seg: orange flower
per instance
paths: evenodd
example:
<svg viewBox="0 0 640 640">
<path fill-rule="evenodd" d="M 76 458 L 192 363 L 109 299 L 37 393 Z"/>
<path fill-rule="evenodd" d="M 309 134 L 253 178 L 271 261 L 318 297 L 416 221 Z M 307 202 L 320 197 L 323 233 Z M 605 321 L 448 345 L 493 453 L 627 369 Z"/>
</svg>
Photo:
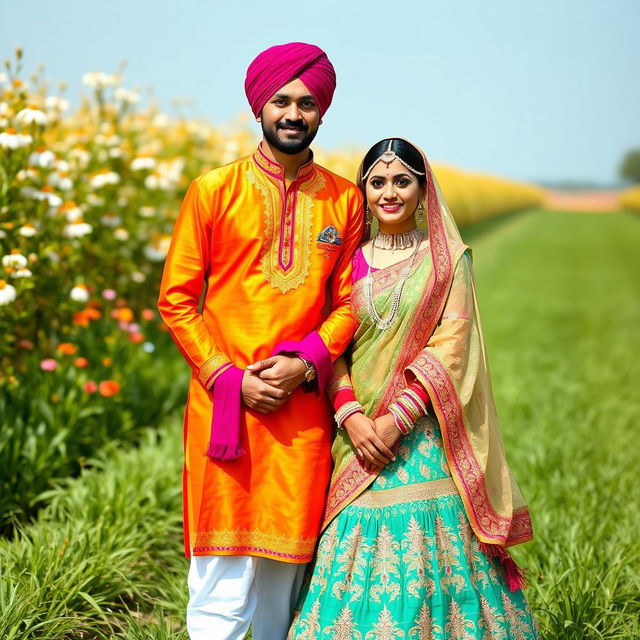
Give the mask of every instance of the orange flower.
<svg viewBox="0 0 640 640">
<path fill-rule="evenodd" d="M 100 311 L 95 308 L 90 307 L 90 308 L 85 309 L 84 312 L 86 316 L 89 320 L 95 320 L 100 319 L 102 315 Z"/>
<path fill-rule="evenodd" d="M 120 385 L 118 382 L 111 380 L 104 380 L 99 383 L 99 390 L 100 394 L 104 397 L 111 397 L 118 394 L 120 391 Z"/>
<path fill-rule="evenodd" d="M 89 319 L 83 311 L 78 311 L 73 314 L 72 320 L 74 324 L 80 326 L 85 327 L 89 327 Z"/>
<path fill-rule="evenodd" d="M 89 361 L 85 358 L 83 357 L 79 357 L 75 359 L 74 363 L 76 367 L 81 368 L 86 368 L 90 365 Z"/>
<path fill-rule="evenodd" d="M 120 307 L 122 308 L 117 308 L 112 311 L 112 317 L 119 322 L 131 323 L 134 319 L 133 311 L 127 307 Z"/>
<path fill-rule="evenodd" d="M 57 351 L 64 355 L 74 355 L 77 350 L 75 346 L 71 343 L 67 342 L 62 342 L 57 347 Z"/>
<path fill-rule="evenodd" d="M 131 342 L 136 343 L 140 343 L 144 341 L 145 337 L 142 333 L 136 332 L 133 332 L 129 333 L 129 338 Z"/>
<path fill-rule="evenodd" d="M 148 309 L 143 309 L 141 313 L 141 317 L 146 321 L 151 321 L 155 319 L 156 315 L 154 310 L 150 309 L 146 308 Z"/>
<path fill-rule="evenodd" d="M 106 357 L 102 359 L 102 365 L 106 367 L 107 367 L 111 366 L 112 362 L 111 358 Z"/>
</svg>

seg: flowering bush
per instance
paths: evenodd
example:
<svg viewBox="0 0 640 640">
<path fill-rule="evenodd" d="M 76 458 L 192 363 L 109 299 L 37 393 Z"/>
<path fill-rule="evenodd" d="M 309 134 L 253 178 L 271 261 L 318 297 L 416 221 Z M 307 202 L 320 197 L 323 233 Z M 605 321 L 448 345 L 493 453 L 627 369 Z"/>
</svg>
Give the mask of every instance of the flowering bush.
<svg viewBox="0 0 640 640">
<path fill-rule="evenodd" d="M 640 187 L 633 187 L 622 192 L 619 198 L 619 201 L 622 208 L 636 211 L 640 211 Z"/>
</svg>

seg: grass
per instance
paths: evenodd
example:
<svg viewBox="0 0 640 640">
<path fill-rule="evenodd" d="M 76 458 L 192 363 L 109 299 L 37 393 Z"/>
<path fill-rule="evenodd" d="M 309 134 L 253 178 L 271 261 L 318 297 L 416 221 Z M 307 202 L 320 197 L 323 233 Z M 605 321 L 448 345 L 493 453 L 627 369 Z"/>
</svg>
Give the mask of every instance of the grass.
<svg viewBox="0 0 640 640">
<path fill-rule="evenodd" d="M 640 636 L 640 539 L 637 534 L 640 512 L 638 425 L 640 361 L 634 352 L 640 323 L 640 255 L 640 219 L 627 214 L 588 215 L 533 211 L 467 232 L 473 246 L 480 299 L 502 429 L 513 470 L 531 506 L 537 540 L 514 550 L 518 561 L 529 568 L 528 597 L 538 616 L 545 640 L 637 640 Z M 158 640 L 187 640 L 181 621 L 186 601 L 186 561 L 182 558 L 180 526 L 181 449 L 178 421 L 167 423 L 158 436 L 149 431 L 142 445 L 105 454 L 78 478 L 60 483 L 49 495 L 35 525 L 22 527 L 12 540 L 0 541 L 0 637 L 9 639 L 150 638 Z"/>
</svg>

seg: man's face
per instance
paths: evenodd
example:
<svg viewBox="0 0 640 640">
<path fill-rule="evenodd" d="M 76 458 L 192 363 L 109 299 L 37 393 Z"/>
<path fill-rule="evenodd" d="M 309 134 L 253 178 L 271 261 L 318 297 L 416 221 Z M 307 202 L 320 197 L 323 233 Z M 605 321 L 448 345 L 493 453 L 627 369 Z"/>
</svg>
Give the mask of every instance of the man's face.
<svg viewBox="0 0 640 640">
<path fill-rule="evenodd" d="M 301 152 L 308 148 L 315 136 L 321 123 L 320 112 L 315 100 L 306 86 L 300 79 L 296 78 L 284 86 L 266 103 L 261 112 L 260 119 L 263 134 L 268 143 L 282 153 L 293 155 Z"/>
</svg>

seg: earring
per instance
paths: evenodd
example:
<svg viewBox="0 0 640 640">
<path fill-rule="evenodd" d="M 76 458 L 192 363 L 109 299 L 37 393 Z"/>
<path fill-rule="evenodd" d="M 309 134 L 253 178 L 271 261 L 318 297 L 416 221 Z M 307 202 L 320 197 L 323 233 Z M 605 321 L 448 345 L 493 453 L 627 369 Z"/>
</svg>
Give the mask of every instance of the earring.
<svg viewBox="0 0 640 640">
<path fill-rule="evenodd" d="M 372 221 L 372 214 L 370 209 L 368 205 L 366 205 L 365 212 L 365 219 L 366 223 L 370 225 Z"/>
<path fill-rule="evenodd" d="M 421 223 L 424 219 L 425 209 L 422 201 L 419 201 L 418 205 L 416 209 L 416 220 Z"/>
</svg>

